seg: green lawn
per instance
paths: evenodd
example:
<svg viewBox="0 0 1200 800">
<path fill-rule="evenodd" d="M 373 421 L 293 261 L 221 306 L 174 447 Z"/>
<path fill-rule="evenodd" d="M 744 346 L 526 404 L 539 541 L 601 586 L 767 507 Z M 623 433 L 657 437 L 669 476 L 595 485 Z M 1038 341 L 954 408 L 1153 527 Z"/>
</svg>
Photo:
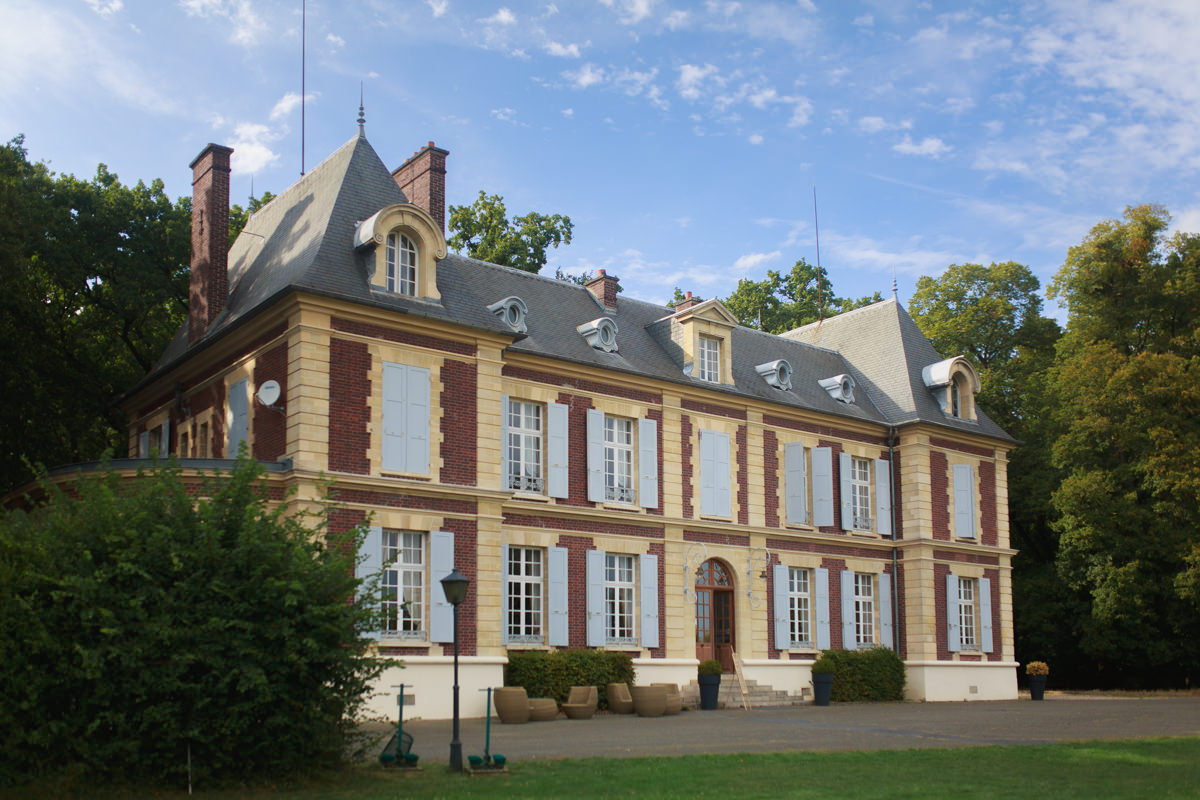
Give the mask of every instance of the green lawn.
<svg viewBox="0 0 1200 800">
<path fill-rule="evenodd" d="M 729 755 L 634 759 L 580 759 L 516 763 L 507 775 L 486 777 L 452 776 L 444 765 L 429 765 L 421 772 L 405 773 L 369 766 L 309 780 L 302 785 L 197 793 L 194 797 L 221 800 L 264 798 L 271 800 L 380 800 L 384 798 L 560 797 L 883 798 L 1041 798 L 1097 800 L 1101 798 L 1200 798 L 1200 737 L 1050 745 L 892 751 Z M 41 797 L 62 787 L 41 787 L 34 794 L 18 793 L 15 797 Z M 165 800 L 182 800 L 187 794 L 154 793 Z M 105 798 L 132 798 L 136 793 L 105 793 Z M 80 796 L 97 797 L 95 790 L 81 791 Z"/>
</svg>

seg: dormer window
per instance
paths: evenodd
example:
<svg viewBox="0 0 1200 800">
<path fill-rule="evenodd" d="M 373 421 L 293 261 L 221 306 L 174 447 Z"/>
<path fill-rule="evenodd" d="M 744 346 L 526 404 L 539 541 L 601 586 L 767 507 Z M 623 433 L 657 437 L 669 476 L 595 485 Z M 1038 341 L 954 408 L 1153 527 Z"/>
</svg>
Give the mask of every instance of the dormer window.
<svg viewBox="0 0 1200 800">
<path fill-rule="evenodd" d="M 720 383 L 721 344 L 722 340 L 702 335 L 699 339 L 698 366 L 698 377 L 702 380 L 716 383 Z"/>
<path fill-rule="evenodd" d="M 962 418 L 962 402 L 963 380 L 961 376 L 956 375 L 953 380 L 950 388 L 951 396 L 951 416 L 958 418 Z"/>
<path fill-rule="evenodd" d="M 972 422 L 976 420 L 974 396 L 979 390 L 980 384 L 978 376 L 974 368 L 968 360 L 961 355 L 926 367 L 922 371 L 923 381 L 933 394 L 946 417 Z"/>
<path fill-rule="evenodd" d="M 791 390 L 791 383 L 792 369 L 788 361 L 781 359 L 775 361 L 767 362 L 756 366 L 756 370 L 768 385 L 786 391 Z"/>
<path fill-rule="evenodd" d="M 612 353 L 618 350 L 616 341 L 617 327 L 612 318 L 602 317 L 576 327 L 577 330 L 593 348 Z"/>
<path fill-rule="evenodd" d="M 854 396 L 855 382 L 852 376 L 848 374 L 840 374 L 829 378 L 820 380 L 819 385 L 827 391 L 833 399 L 846 404 L 854 404 L 855 400 Z"/>
<path fill-rule="evenodd" d="M 521 298 L 515 296 L 511 296 L 489 305 L 488 309 L 498 316 L 511 328 L 516 332 L 523 333 L 527 331 L 525 320 L 527 312 L 527 306 Z"/>
<path fill-rule="evenodd" d="M 416 248 L 409 236 L 396 232 L 388 234 L 386 245 L 386 291 L 412 296 L 416 294 L 417 280 L 417 253 Z"/>
</svg>

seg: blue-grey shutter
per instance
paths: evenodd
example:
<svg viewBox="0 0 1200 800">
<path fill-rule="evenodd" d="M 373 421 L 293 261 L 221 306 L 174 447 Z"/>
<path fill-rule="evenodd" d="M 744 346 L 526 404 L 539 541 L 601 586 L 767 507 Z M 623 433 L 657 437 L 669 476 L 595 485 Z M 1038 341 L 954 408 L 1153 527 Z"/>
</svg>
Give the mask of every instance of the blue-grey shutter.
<svg viewBox="0 0 1200 800">
<path fill-rule="evenodd" d="M 509 423 L 510 409 L 509 396 L 502 394 L 501 427 L 502 433 L 501 448 L 502 484 L 501 488 L 507 490 L 511 489 L 508 481 L 510 460 Z"/>
<path fill-rule="evenodd" d="M 790 614 L 789 597 L 789 569 L 786 565 L 775 564 L 773 568 L 773 590 L 775 647 L 779 649 L 789 649 L 791 642 Z"/>
<path fill-rule="evenodd" d="M 659 646 L 658 556 L 651 554 L 643 554 L 639 558 L 640 585 L 639 589 L 641 640 L 641 646 L 645 648 L 655 648 Z"/>
<path fill-rule="evenodd" d="M 406 395 L 405 399 L 406 411 L 405 436 L 405 471 L 418 474 L 429 474 L 430 386 L 430 371 L 424 368 L 408 366 L 406 370 Z"/>
<path fill-rule="evenodd" d="M 594 502 L 605 502 L 604 439 L 604 413 L 595 409 L 587 409 L 587 480 L 588 500 Z"/>
<path fill-rule="evenodd" d="M 874 472 L 876 501 L 875 507 L 876 519 L 876 532 L 882 535 L 888 536 L 892 535 L 891 516 L 892 509 L 891 498 L 890 465 L 886 459 L 876 459 Z"/>
<path fill-rule="evenodd" d="M 430 599 L 430 641 L 435 642 L 452 642 L 454 637 L 453 624 L 453 606 L 446 600 L 444 591 L 440 581 L 454 570 L 454 533 L 447 531 L 431 531 L 429 535 L 430 543 L 429 593 Z"/>
<path fill-rule="evenodd" d="M 547 644 L 553 646 L 567 646 L 569 642 L 568 593 L 568 550 L 563 547 L 549 547 L 547 550 L 549 590 L 548 595 L 548 631 Z"/>
<path fill-rule="evenodd" d="M 362 543 L 355 566 L 355 577 L 361 581 L 373 578 L 382 570 L 382 526 L 370 526 Z M 361 590 L 355 595 L 358 602 L 377 604 L 378 597 L 370 597 Z M 368 636 L 377 641 L 381 638 L 382 631 L 377 629 L 369 632 Z"/>
<path fill-rule="evenodd" d="M 706 430 L 700 430 L 699 435 L 700 481 L 700 515 L 712 515 L 715 502 L 714 496 L 715 492 L 714 482 L 715 478 L 714 449 L 712 438 Z"/>
<path fill-rule="evenodd" d="M 820 567 L 814 570 L 816 593 L 816 646 L 818 650 L 827 650 L 831 648 L 831 631 L 829 583 L 828 568 Z"/>
<path fill-rule="evenodd" d="M 586 550 L 586 575 L 587 645 L 591 647 L 603 646 L 606 642 L 605 612 L 605 570 L 606 552 L 602 550 Z"/>
<path fill-rule="evenodd" d="M 842 617 L 842 643 L 843 649 L 856 649 L 854 606 L 854 572 L 850 570 L 843 570 L 840 574 L 841 607 Z"/>
<path fill-rule="evenodd" d="M 961 538 L 975 538 L 975 492 L 973 468 L 968 465 L 954 465 L 953 470 L 954 515 L 955 525 L 954 536 Z"/>
<path fill-rule="evenodd" d="M 982 651 L 988 653 L 994 652 L 991 599 L 990 579 L 980 578 L 978 582 L 978 592 L 981 626 L 980 646 Z"/>
<path fill-rule="evenodd" d="M 568 407 L 564 404 L 547 402 L 547 438 L 548 442 L 547 463 L 547 493 L 550 497 L 561 498 L 568 498 L 569 490 L 568 465 L 569 457 L 568 420 Z"/>
<path fill-rule="evenodd" d="M 818 447 L 811 450 L 813 489 L 813 525 L 818 527 L 825 526 L 833 526 L 834 519 L 832 452 L 830 447 Z"/>
<path fill-rule="evenodd" d="M 784 453 L 785 471 L 785 491 L 786 523 L 791 524 L 808 524 L 806 479 L 805 448 L 801 442 L 785 443 Z"/>
<path fill-rule="evenodd" d="M 892 614 L 891 574 L 881 572 L 878 576 L 878 591 L 880 599 L 879 607 L 880 611 L 880 645 L 894 650 L 894 636 Z"/>
<path fill-rule="evenodd" d="M 958 577 L 950 573 L 946 579 L 946 610 L 948 651 L 957 652 L 961 650 L 961 637 L 959 619 L 959 594 Z"/>
<path fill-rule="evenodd" d="M 406 419 L 404 402 L 405 386 L 405 370 L 403 365 L 384 362 L 383 368 L 382 393 L 383 406 L 382 411 L 383 432 L 381 446 L 381 464 L 384 471 L 398 472 L 405 471 L 404 425 Z"/>
<path fill-rule="evenodd" d="M 639 476 L 638 501 L 640 506 L 646 508 L 658 508 L 658 488 L 659 484 L 658 471 L 657 420 L 644 418 L 638 420 L 638 460 Z"/>
<path fill-rule="evenodd" d="M 161 425 L 159 455 L 160 458 L 167 458 L 171 452 L 170 425 L 170 421 L 168 417 Z"/>
<path fill-rule="evenodd" d="M 840 512 L 841 528 L 848 531 L 854 529 L 851 480 L 852 468 L 852 458 L 849 453 L 841 452 L 839 456 L 840 500 Z"/>
<path fill-rule="evenodd" d="M 501 599 L 501 630 L 502 644 L 509 644 L 509 564 L 510 552 L 508 543 L 501 543 L 501 586 L 502 590 Z"/>
<path fill-rule="evenodd" d="M 148 430 L 140 433 L 138 439 L 138 458 L 144 459 L 149 458 L 150 452 L 150 434 Z"/>
<path fill-rule="evenodd" d="M 729 517 L 731 504 L 730 487 L 730 458 L 728 434 L 706 430 L 700 430 L 701 510 L 701 514 L 706 516 Z"/>
<path fill-rule="evenodd" d="M 715 459 L 716 467 L 716 515 L 723 517 L 731 517 L 731 452 L 729 435 L 724 433 L 715 433 L 714 438 Z"/>
<path fill-rule="evenodd" d="M 237 458 L 241 443 L 246 440 L 248 433 L 248 379 L 244 378 L 230 386 L 228 402 L 231 420 L 227 438 L 226 458 Z"/>
</svg>

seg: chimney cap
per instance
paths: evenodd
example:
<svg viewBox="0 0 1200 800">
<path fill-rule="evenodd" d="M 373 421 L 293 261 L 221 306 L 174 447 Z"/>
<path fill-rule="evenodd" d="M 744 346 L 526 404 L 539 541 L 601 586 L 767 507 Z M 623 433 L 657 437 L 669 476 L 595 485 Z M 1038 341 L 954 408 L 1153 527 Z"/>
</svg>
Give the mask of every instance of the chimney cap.
<svg viewBox="0 0 1200 800">
<path fill-rule="evenodd" d="M 189 164 L 189 168 L 195 168 L 196 164 L 200 162 L 203 158 L 211 152 L 215 154 L 222 154 L 229 156 L 234 152 L 233 148 L 215 143 L 208 143 L 205 147 Z"/>
</svg>

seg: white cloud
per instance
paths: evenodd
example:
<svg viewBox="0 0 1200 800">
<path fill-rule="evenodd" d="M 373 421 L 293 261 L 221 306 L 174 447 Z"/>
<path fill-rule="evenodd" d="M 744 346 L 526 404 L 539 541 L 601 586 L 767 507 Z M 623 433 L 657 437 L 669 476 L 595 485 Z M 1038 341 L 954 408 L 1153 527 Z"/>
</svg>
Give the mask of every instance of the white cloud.
<svg viewBox="0 0 1200 800">
<path fill-rule="evenodd" d="M 744 273 L 748 272 L 766 263 L 776 260 L 783 254 L 777 250 L 769 253 L 751 253 L 740 256 L 734 263 L 734 269 Z"/>
<path fill-rule="evenodd" d="M 756 133 L 748 136 L 748 143 L 755 145 L 761 145 L 764 141 L 764 137 L 760 134 Z"/>
<path fill-rule="evenodd" d="M 552 2 L 545 6 L 545 16 L 553 16 L 559 13 L 557 5 Z"/>
<path fill-rule="evenodd" d="M 580 58 L 580 46 L 575 43 L 564 45 L 555 41 L 550 41 L 545 46 L 545 51 L 552 56 L 559 57 Z"/>
<path fill-rule="evenodd" d="M 343 38 L 335 34 L 330 33 L 326 35 L 326 40 L 334 49 L 344 47 L 345 41 Z"/>
<path fill-rule="evenodd" d="M 93 11 L 102 16 L 109 16 L 123 9 L 123 4 L 122 0 L 85 0 L 87 4 Z"/>
<path fill-rule="evenodd" d="M 939 137 L 926 137 L 918 143 L 914 143 L 907 133 L 902 141 L 893 146 L 893 150 L 904 155 L 912 155 L 935 158 L 936 159 L 950 152 L 952 148 L 944 143 Z"/>
<path fill-rule="evenodd" d="M 605 73 L 603 69 L 590 62 L 583 65 L 579 70 L 571 71 L 566 71 L 561 74 L 566 78 L 578 89 L 585 89 L 591 86 L 602 83 L 605 79 Z"/>
<path fill-rule="evenodd" d="M 702 84 L 709 78 L 718 73 L 718 68 L 711 64 L 700 66 L 689 64 L 684 64 L 679 67 L 679 77 L 675 84 L 681 96 L 688 100 L 694 101 L 700 97 Z"/>
<path fill-rule="evenodd" d="M 258 44 L 261 36 L 269 31 L 270 27 L 256 11 L 250 0 L 179 0 L 180 5 L 188 15 L 204 18 L 224 18 L 232 23 L 231 41 L 244 47 L 252 47 Z"/>
<path fill-rule="evenodd" d="M 292 92 L 288 92 L 277 102 L 270 113 L 269 118 L 273 121 L 277 121 L 290 115 L 300 104 L 302 99 L 300 94 Z M 310 102 L 314 96 L 310 93 L 307 98 Z"/>
<path fill-rule="evenodd" d="M 634 25 L 649 17 L 657 4 L 657 0 L 600 0 L 601 4 L 618 12 L 618 22 L 624 25 Z"/>
<path fill-rule="evenodd" d="M 495 14 L 487 18 L 482 18 L 477 21 L 489 26 L 510 26 L 516 24 L 517 20 L 514 14 L 506 7 L 501 7 Z"/>
<path fill-rule="evenodd" d="M 922 247 L 920 237 L 913 237 L 904 243 L 887 245 L 866 236 L 854 234 L 844 235 L 834 231 L 822 231 L 821 239 L 823 248 L 828 254 L 827 261 L 831 264 L 838 264 L 845 268 L 864 270 L 881 273 L 889 276 L 886 288 L 890 289 L 890 275 L 893 269 L 901 273 L 919 275 L 939 275 L 950 263 L 961 263 L 981 260 L 978 254 L 944 249 L 933 249 Z M 877 290 L 883 292 L 886 286 L 881 283 Z M 831 278 L 836 282 L 837 276 L 835 271 Z"/>
<path fill-rule="evenodd" d="M 491 116 L 501 121 L 509 122 L 513 121 L 517 112 L 515 109 L 508 107 L 496 109 L 491 110 Z"/>
<path fill-rule="evenodd" d="M 236 172 L 254 174 L 278 162 L 281 156 L 272 149 L 271 144 L 281 139 L 281 132 L 259 123 L 242 123 L 235 127 L 234 134 L 229 144 L 234 150 L 232 158 L 233 168 Z"/>
<path fill-rule="evenodd" d="M 426 0 L 427 4 L 430 8 L 434 18 L 438 18 L 442 16 L 447 12 L 449 5 L 448 0 Z"/>
<path fill-rule="evenodd" d="M 668 29 L 674 31 L 688 26 L 690 19 L 689 12 L 682 10 L 673 10 L 664 18 L 663 23 Z"/>
<path fill-rule="evenodd" d="M 858 126 L 859 130 L 869 134 L 873 134 L 888 130 L 907 130 L 912 128 L 912 120 L 906 120 L 890 123 L 881 117 L 875 116 L 866 116 L 859 119 Z"/>
<path fill-rule="evenodd" d="M 572 118 L 575 112 L 573 108 L 566 108 L 561 111 L 561 114 L 566 118 Z"/>
<path fill-rule="evenodd" d="M 857 16 L 852 22 L 853 25 L 859 27 L 872 27 L 874 24 L 874 18 L 872 14 L 867 13 Z"/>
</svg>

